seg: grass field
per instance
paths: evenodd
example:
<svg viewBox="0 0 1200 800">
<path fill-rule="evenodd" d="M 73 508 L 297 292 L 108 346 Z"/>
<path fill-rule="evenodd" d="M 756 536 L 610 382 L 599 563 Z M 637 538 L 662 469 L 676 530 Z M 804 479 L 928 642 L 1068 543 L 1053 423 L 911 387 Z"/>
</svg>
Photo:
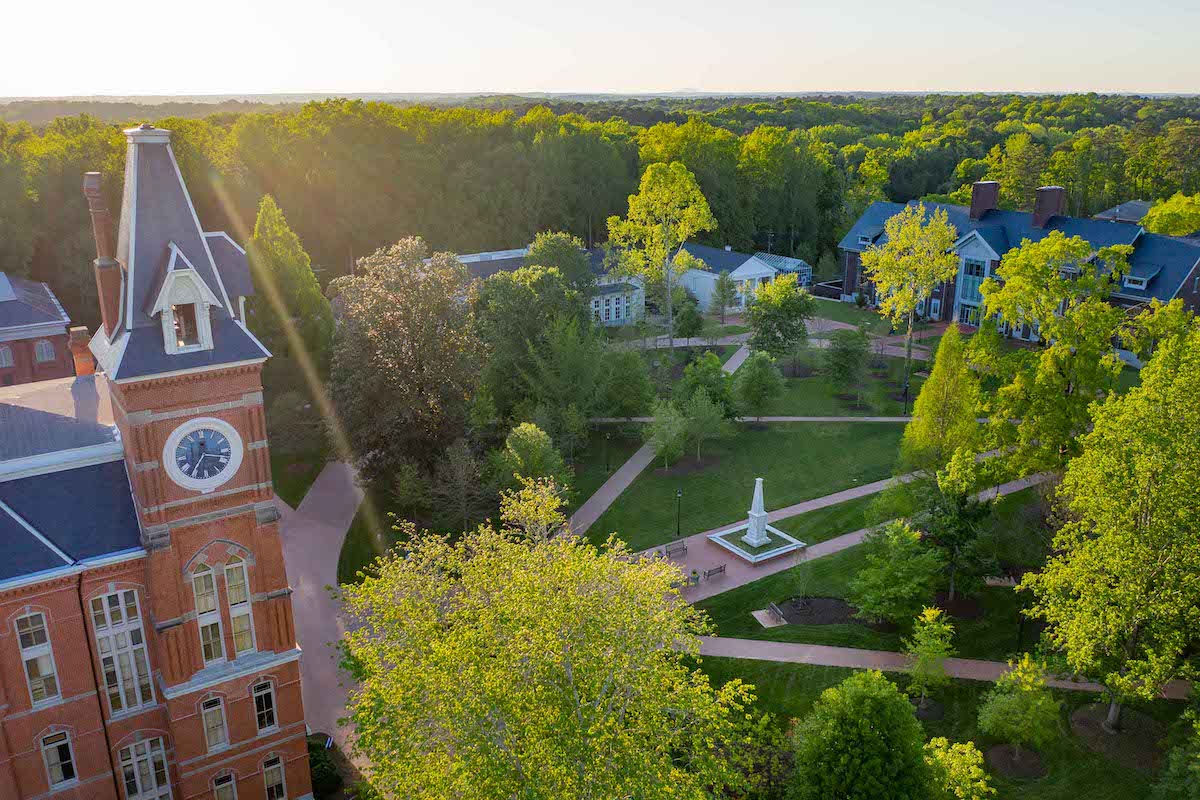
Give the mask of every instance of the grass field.
<svg viewBox="0 0 1200 800">
<path fill-rule="evenodd" d="M 896 630 L 882 631 L 860 624 L 826 625 L 791 625 L 765 629 L 752 617 L 751 612 L 799 595 L 846 598 L 850 582 L 864 564 L 864 549 L 858 546 L 766 577 L 698 603 L 716 624 L 719 636 L 899 651 L 902 647 L 902 639 L 910 633 L 911 625 L 902 623 Z M 1020 610 L 1027 597 L 1004 587 L 983 587 L 973 594 L 981 609 L 980 616 L 952 620 L 955 628 L 954 646 L 961 657 L 1002 660 L 1036 645 L 1036 635 L 1029 625 L 1022 627 Z M 1003 498 L 983 535 L 1004 562 L 1036 566 L 1046 550 L 1038 544 L 1042 537 L 1026 520 L 1026 510 L 1036 499 L 1032 489 Z M 830 526 L 830 535 L 836 535 L 833 529 L 861 527 L 865 506 L 842 509 L 836 506 L 794 518 L 797 523 L 814 513 L 830 512 L 836 522 Z M 778 527 L 803 539 L 806 533 L 784 521 Z M 819 528 L 820 520 L 814 520 L 811 524 Z"/>
<path fill-rule="evenodd" d="M 601 430 L 595 430 L 590 433 L 587 445 L 576 455 L 573 467 L 575 475 L 572 500 L 565 512 L 569 515 L 584 503 L 642 444 L 638 429 L 627 431 L 618 426 L 606 426 Z"/>
<path fill-rule="evenodd" d="M 659 462 L 648 467 L 593 526 L 589 534 L 600 542 L 615 530 L 636 551 L 669 541 L 675 534 L 676 490 L 682 489 L 680 528 L 684 536 L 743 519 L 748 509 L 756 476 L 764 478 L 768 508 L 778 508 L 884 478 L 890 474 L 903 427 L 898 424 L 841 424 L 782 424 L 758 427 L 740 426 L 732 438 L 709 446 L 703 454 L 706 464 L 697 470 L 692 453 L 664 473 Z"/>
<path fill-rule="evenodd" d="M 299 454 L 287 454 L 272 450 L 270 457 L 273 483 L 276 494 L 290 506 L 295 509 L 302 500 L 326 463 L 329 459 L 329 452 L 323 448 Z"/>
<path fill-rule="evenodd" d="M 867 525 L 867 512 L 876 496 L 868 496 L 843 502 L 773 523 L 773 526 L 799 539 L 807 544 L 815 544 L 862 528 Z"/>
<path fill-rule="evenodd" d="M 858 326 L 866 326 L 868 332 L 880 335 L 887 335 L 891 327 L 889 322 L 883 318 L 875 311 L 868 309 L 860 309 L 854 304 L 820 298 L 816 298 L 814 316 L 820 319 L 826 319 Z"/>
<path fill-rule="evenodd" d="M 1058 742 L 1041 752 L 1049 773 L 1042 779 L 1020 781 L 991 777 L 999 800 L 1128 800 L 1147 796 L 1154 776 L 1148 772 L 1122 766 L 1105 757 L 1089 751 L 1070 735 L 1067 720 L 1069 712 L 1082 705 L 1096 701 L 1096 696 L 1084 693 L 1062 691 L 1055 694 L 1063 704 L 1062 733 Z M 759 708 L 777 715 L 781 722 L 806 714 L 824 689 L 838 684 L 854 671 L 850 669 L 720 658 L 704 658 L 700 667 L 718 686 L 733 678 L 740 678 L 756 687 Z M 977 727 L 978 707 L 990 685 L 982 682 L 955 681 L 935 697 L 945 705 L 945 716 L 942 720 L 922 722 L 928 737 L 945 736 L 952 741 L 973 741 L 983 750 L 995 743 L 982 736 Z M 1182 711 L 1184 704 L 1158 701 L 1139 709 L 1166 723 L 1174 721 Z M 902 688 L 907 684 L 906 676 L 891 673 L 887 677 Z"/>
<path fill-rule="evenodd" d="M 811 416 L 900 416 L 905 411 L 902 392 L 903 378 L 903 359 L 887 357 L 887 376 L 878 376 L 872 371 L 867 371 L 861 394 L 863 406 L 859 406 L 856 399 L 842 399 L 832 381 L 821 372 L 824 368 L 824 355 L 819 351 L 808 354 L 804 359 L 806 365 L 819 371 L 807 378 L 785 378 L 784 392 L 772 402 L 767 413 L 771 415 Z M 911 377 L 908 407 L 910 412 L 924 380 L 915 376 Z M 789 359 L 779 361 L 781 368 L 790 366 Z M 921 365 L 914 363 L 914 372 Z"/>
</svg>

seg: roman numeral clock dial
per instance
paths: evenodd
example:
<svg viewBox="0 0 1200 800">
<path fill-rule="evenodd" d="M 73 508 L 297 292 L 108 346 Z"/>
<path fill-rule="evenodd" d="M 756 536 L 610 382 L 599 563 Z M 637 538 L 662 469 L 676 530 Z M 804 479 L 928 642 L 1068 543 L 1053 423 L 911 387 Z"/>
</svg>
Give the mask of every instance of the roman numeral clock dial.
<svg viewBox="0 0 1200 800">
<path fill-rule="evenodd" d="M 164 448 L 163 461 L 172 480 L 186 488 L 207 492 L 226 482 L 236 472 L 242 458 L 242 441 L 236 430 L 226 422 L 214 418 L 193 420 L 177 428 L 168 439 Z"/>
</svg>

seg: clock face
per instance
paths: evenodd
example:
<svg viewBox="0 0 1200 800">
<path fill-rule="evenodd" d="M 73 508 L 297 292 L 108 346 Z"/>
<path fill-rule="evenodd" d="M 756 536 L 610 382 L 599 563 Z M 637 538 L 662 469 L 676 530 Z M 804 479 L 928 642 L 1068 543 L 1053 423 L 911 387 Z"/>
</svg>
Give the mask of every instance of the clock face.
<svg viewBox="0 0 1200 800">
<path fill-rule="evenodd" d="M 243 443 L 238 430 L 226 421 L 211 417 L 191 419 L 178 427 L 165 439 L 162 455 L 162 462 L 170 479 L 181 487 L 206 493 L 227 482 L 237 474 L 243 457 Z"/>
<path fill-rule="evenodd" d="M 176 441 L 174 452 L 175 465 L 184 476 L 197 481 L 206 481 L 216 478 L 229 466 L 232 456 L 232 446 L 226 435 L 212 428 L 200 427 L 186 433 Z"/>
</svg>

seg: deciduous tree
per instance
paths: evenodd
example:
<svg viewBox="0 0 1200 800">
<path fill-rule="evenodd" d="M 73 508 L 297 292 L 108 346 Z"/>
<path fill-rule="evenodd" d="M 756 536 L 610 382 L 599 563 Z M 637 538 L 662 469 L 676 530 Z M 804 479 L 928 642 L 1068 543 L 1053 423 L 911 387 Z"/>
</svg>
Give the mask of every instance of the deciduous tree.
<svg viewBox="0 0 1200 800">
<path fill-rule="evenodd" d="M 663 459 L 663 469 L 668 468 L 671 462 L 678 459 L 682 455 L 687 437 L 687 420 L 673 401 L 660 400 L 655 403 L 653 419 L 646 429 L 645 435 L 647 443 L 651 446 L 657 457 Z"/>
<path fill-rule="evenodd" d="M 985 800 L 996 795 L 996 791 L 991 785 L 986 771 L 983 766 L 984 758 L 972 742 L 960 743 L 951 743 L 944 737 L 935 737 L 924 746 L 925 760 L 931 771 L 931 791 L 930 800 Z"/>
<path fill-rule="evenodd" d="M 1122 702 L 1156 697 L 1167 680 L 1191 675 L 1190 649 L 1200 618 L 1200 586 L 1194 577 L 1200 573 L 1200 495 L 1194 490 L 1200 480 L 1200 330 L 1194 329 L 1186 336 L 1164 341 L 1142 373 L 1142 384 L 1093 407 L 1093 430 L 1083 435 L 1081 453 L 1069 464 L 1059 490 L 1070 516 L 1053 540 L 1054 552 L 1041 572 L 1028 574 L 1021 585 L 1034 593 L 1033 615 L 1047 620 L 1046 640 L 1062 650 L 1071 668 L 1102 681 L 1112 698 L 1107 727 L 1118 729 Z"/>
<path fill-rule="evenodd" d="M 603 392 L 600 408 L 604 414 L 615 417 L 633 417 L 647 412 L 654 397 L 654 388 L 650 378 L 648 365 L 640 352 L 632 349 L 609 347 L 604 353 Z"/>
<path fill-rule="evenodd" d="M 1185 236 L 1200 231 L 1200 193 L 1189 196 L 1178 192 L 1169 199 L 1157 202 L 1151 207 L 1142 221 L 1142 225 L 1151 232 L 1175 236 Z"/>
<path fill-rule="evenodd" d="M 873 283 L 880 313 L 895 325 L 905 327 L 905 359 L 904 382 L 907 387 L 910 379 L 912 354 L 912 335 L 918 307 L 930 297 L 935 288 L 957 274 L 959 259 L 952 249 L 958 235 L 943 208 L 928 213 L 923 203 L 908 206 L 885 223 L 887 240 L 882 247 L 872 246 L 860 255 L 865 277 Z"/>
<path fill-rule="evenodd" d="M 695 303 L 691 302 L 684 302 L 678 309 L 675 315 L 672 332 L 673 338 L 683 338 L 686 344 L 690 345 L 690 339 L 700 334 L 703 327 L 704 321 Z"/>
<path fill-rule="evenodd" d="M 967 360 L 963 341 L 955 324 L 951 324 L 942 336 L 929 377 L 922 386 L 913 407 L 913 419 L 906 425 L 901 445 L 901 459 L 906 469 L 916 469 L 933 472 L 944 467 L 958 450 L 973 451 L 980 436 L 978 418 L 980 398 L 978 379 Z"/>
<path fill-rule="evenodd" d="M 438 253 L 425 263 L 428 252 L 421 239 L 407 239 L 360 260 L 356 276 L 344 280 L 344 315 L 336 335 L 330 384 L 331 394 L 362 475 L 367 480 L 391 477 L 397 464 L 407 458 L 431 468 L 433 459 L 461 434 L 467 418 L 468 402 L 482 362 L 482 347 L 474 332 L 472 312 L 462 298 L 470 296 L 469 277 L 465 268 L 450 254 Z"/>
<path fill-rule="evenodd" d="M 772 283 L 760 285 L 755 292 L 753 301 L 746 310 L 746 316 L 752 330 L 750 345 L 753 349 L 766 352 L 777 359 L 795 354 L 808 337 L 807 322 L 813 315 L 815 302 L 807 290 L 799 286 L 796 274 L 779 275 Z"/>
<path fill-rule="evenodd" d="M 910 696 L 915 694 L 921 706 L 925 706 L 930 693 L 947 685 L 950 681 L 945 669 L 945 660 L 954 654 L 952 643 L 953 627 L 940 609 L 926 606 L 918 616 L 914 624 L 912 636 L 904 640 L 904 650 L 909 659 L 908 672 L 910 679 L 909 692 Z"/>
<path fill-rule="evenodd" d="M 731 432 L 730 425 L 725 416 L 723 408 L 709 397 L 707 391 L 702 388 L 692 394 L 682 412 L 686 421 L 687 439 L 695 444 L 697 461 L 701 460 L 701 448 L 704 442 L 728 436 Z"/>
<path fill-rule="evenodd" d="M 734 379 L 734 392 L 740 408 L 749 415 L 761 418 L 769 408 L 772 401 L 782 393 L 784 387 L 783 378 L 772 357 L 764 351 L 751 354 L 736 372 Z"/>
<path fill-rule="evenodd" d="M 591 260 L 582 240 L 566 232 L 553 232 L 545 231 L 538 234 L 528 246 L 526 254 L 523 259 L 526 266 L 552 267 L 557 269 L 569 287 L 585 298 L 590 296 L 595 285 L 596 276 L 592 269 Z"/>
<path fill-rule="evenodd" d="M 864 331 L 839 329 L 834 331 L 829 338 L 829 346 L 826 350 L 826 364 L 830 379 L 843 395 L 854 393 L 861 405 L 863 386 L 869 353 L 869 339 Z"/>
<path fill-rule="evenodd" d="M 458 439 L 445 450 L 435 468 L 434 477 L 429 486 L 429 492 L 433 501 L 434 521 L 442 530 L 468 531 L 495 509 L 494 496 L 489 492 L 483 479 L 483 466 L 465 439 Z"/>
<path fill-rule="evenodd" d="M 931 597 L 944 564 L 940 552 L 921 543 L 921 533 L 900 522 L 894 522 L 871 531 L 864 538 L 865 564 L 849 585 L 847 598 L 857 609 L 860 616 L 868 620 L 898 622 L 912 618 Z"/>
<path fill-rule="evenodd" d="M 734 403 L 730 386 L 730 377 L 724 370 L 719 358 L 714 352 L 708 351 L 685 366 L 683 376 L 673 391 L 673 398 L 682 407 L 689 402 L 693 394 L 702 389 L 708 394 L 709 398 L 720 405 L 727 416 L 732 417 L 735 413 Z"/>
<path fill-rule="evenodd" d="M 619 541 L 600 551 L 579 537 L 534 537 L 483 528 L 455 539 L 411 532 L 403 554 L 390 554 L 377 563 L 378 575 L 341 590 L 349 623 L 341 644 L 342 664 L 354 679 L 348 706 L 355 751 L 368 765 L 367 776 L 375 786 L 398 787 L 413 800 L 492 800 L 499 797 L 671 800 L 706 800 L 715 792 L 746 789 L 740 756 L 753 733 L 750 689 L 736 679 L 716 689 L 694 665 L 701 635 L 710 630 L 702 614 L 677 598 L 678 569 L 662 559 L 635 560 Z"/>
<path fill-rule="evenodd" d="M 569 473 L 561 455 L 555 447 L 549 435 L 532 423 L 522 423 L 513 429 L 506 439 L 504 448 L 491 452 L 489 459 L 493 480 L 498 488 L 504 490 L 514 490 L 520 487 L 523 479 L 551 479 L 561 490 L 570 491 Z"/>
<path fill-rule="evenodd" d="M 619 251 L 619 270 L 641 276 L 648 282 L 664 283 L 668 331 L 674 328 L 672 278 L 674 272 L 703 266 L 682 249 L 683 244 L 699 233 L 715 229 L 716 222 L 692 172 L 682 162 L 651 163 L 643 173 L 638 193 L 629 197 L 628 213 L 624 219 L 614 215 L 608 219 L 609 243 Z"/>
<path fill-rule="evenodd" d="M 1008 670 L 998 679 L 994 688 L 988 693 L 979 709 L 979 728 L 985 734 L 1001 740 L 1012 746 L 1019 757 L 1022 747 L 1042 748 L 1048 745 L 1058 737 L 1060 729 L 1060 705 L 1046 685 L 1045 669 L 1026 652 L 1017 662 L 1010 661 Z"/>
<path fill-rule="evenodd" d="M 718 274 L 714 283 L 709 312 L 719 318 L 723 325 L 726 321 L 727 309 L 735 304 L 737 297 L 736 283 L 727 271 L 723 271 Z"/>
</svg>

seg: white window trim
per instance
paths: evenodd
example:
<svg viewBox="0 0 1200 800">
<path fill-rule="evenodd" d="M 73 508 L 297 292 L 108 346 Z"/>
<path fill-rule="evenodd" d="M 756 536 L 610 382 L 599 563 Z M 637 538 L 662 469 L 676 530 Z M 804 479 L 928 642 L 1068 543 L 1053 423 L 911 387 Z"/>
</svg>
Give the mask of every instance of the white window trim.
<svg viewBox="0 0 1200 800">
<path fill-rule="evenodd" d="M 279 727 L 279 718 L 277 696 L 274 683 L 268 679 L 254 685 L 251 690 L 251 697 L 253 705 L 253 712 L 255 717 L 256 729 L 260 734 L 276 731 Z M 271 699 L 271 708 L 273 720 L 271 725 L 264 727 L 259 727 L 258 720 L 258 710 L 257 699 L 263 695 L 269 695 Z"/>
<path fill-rule="evenodd" d="M 275 761 L 279 770 L 280 779 L 279 784 L 283 790 L 283 798 L 287 799 L 287 789 L 285 763 L 282 757 L 278 756 L 273 756 L 264 760 L 262 764 L 262 768 L 264 787 L 264 796 L 270 787 L 267 783 L 267 774 L 268 764 Z"/>
<path fill-rule="evenodd" d="M 224 631 L 220 611 L 220 600 L 218 588 L 216 571 L 208 565 L 203 565 L 193 570 L 191 574 L 192 590 L 198 628 L 197 630 L 202 660 L 206 666 L 226 662 L 226 643 L 224 639 Z M 213 609 L 204 613 L 200 612 L 199 594 L 196 588 L 196 579 L 203 575 L 208 575 L 212 582 L 213 604 Z M 215 623 L 217 625 L 218 637 L 221 647 L 221 654 L 218 658 L 207 659 L 204 654 L 204 644 L 203 629 Z"/>
<path fill-rule="evenodd" d="M 226 599 L 231 621 L 231 637 L 234 642 L 233 659 L 237 658 L 244 654 L 257 652 L 257 640 L 253 617 L 253 612 L 248 571 L 245 560 L 239 557 L 238 563 L 225 565 L 224 572 L 226 591 Z M 233 621 L 244 616 L 248 619 L 251 639 L 251 647 L 247 650 L 241 651 L 237 650 L 236 637 L 234 636 Z M 240 570 L 246 594 L 246 599 L 236 605 L 230 601 L 228 589 L 228 578 L 230 571 L 238 571 Z"/>
<path fill-rule="evenodd" d="M 54 362 L 57 357 L 57 353 L 53 343 L 46 339 L 35 340 L 34 351 L 35 362 L 41 364 Z M 44 355 L 48 350 L 48 356 Z"/>
<path fill-rule="evenodd" d="M 230 746 L 230 735 L 228 722 L 223 699 L 218 697 L 205 700 L 200 703 L 201 721 L 202 728 L 205 738 L 206 752 L 210 753 L 222 751 Z M 205 714 L 215 708 L 220 712 L 224 741 L 214 745 L 210 744 L 208 740 L 208 724 Z M 216 706 L 209 706 L 215 702 Z"/>
<path fill-rule="evenodd" d="M 12 350 L 10 346 L 0 344 L 0 368 L 11 368 L 15 366 L 15 362 Z"/>
<path fill-rule="evenodd" d="M 228 785 L 232 793 L 232 800 L 237 800 L 237 781 L 232 774 L 227 773 L 216 777 L 212 780 L 213 797 L 216 798 L 218 789 Z"/>
<path fill-rule="evenodd" d="M 101 690 L 109 704 L 110 712 L 114 717 L 155 705 L 153 681 L 140 601 L 136 590 L 126 589 L 92 597 L 92 604 L 100 600 L 107 625 L 103 630 L 98 628 L 94 630 L 98 648 L 97 654 L 101 660 Z M 129 704 L 121 691 L 124 707 L 118 711 L 112 708 L 107 679 L 104 669 L 104 657 L 112 658 L 117 677 L 119 692 L 123 684 L 116 639 L 119 633 L 127 633 L 127 643 L 125 651 L 129 653 L 130 663 L 133 673 L 135 704 Z M 151 699 L 143 701 L 141 697 L 141 684 L 137 673 L 136 654 L 139 650 L 142 654 Z M 123 619 L 119 624 L 112 624 L 108 599 L 116 595 Z M 124 601 L 126 592 L 132 592 L 137 618 L 131 622 L 128 617 Z M 103 638 L 111 639 L 110 653 L 107 657 L 99 647 Z M 141 636 L 141 644 L 132 644 L 132 634 L 136 630 Z M 93 626 L 95 627 L 95 610 L 91 607 Z"/>
<path fill-rule="evenodd" d="M 121 771 L 119 782 L 126 800 L 170 800 L 171 796 L 169 765 L 166 759 L 166 749 L 162 737 L 139 741 L 121 749 L 118 754 L 118 764 Z M 124 769 L 128 766 L 132 768 L 135 776 L 135 782 L 140 785 L 141 774 L 138 769 L 140 762 L 148 762 L 150 775 L 155 775 L 154 760 L 156 756 L 161 757 L 164 766 L 165 784 L 153 787 L 140 787 L 136 794 L 129 794 L 125 782 Z M 135 752 L 136 745 L 146 745 L 147 751 L 144 756 L 137 756 Z"/>
<path fill-rule="evenodd" d="M 43 764 L 50 790 L 54 792 L 79 784 L 79 775 L 70 734 L 66 732 L 58 732 L 41 737 L 39 742 L 42 755 Z M 50 768 L 49 753 L 52 748 L 56 748 L 65 743 L 67 749 L 69 761 L 73 773 L 72 777 L 55 783 L 52 778 Z M 47 746 L 46 741 L 60 736 L 64 737 L 62 742 Z"/>
<path fill-rule="evenodd" d="M 13 627 L 21 657 L 21 665 L 24 675 L 27 689 L 32 707 L 39 708 L 62 701 L 62 687 L 57 671 L 57 666 L 53 651 L 48 618 L 45 612 L 34 611 L 15 618 L 13 623 Z M 55 680 L 56 694 L 39 701 L 34 699 L 26 665 L 29 660 L 43 656 L 48 656 Z M 41 617 L 43 629 L 46 637 L 46 643 L 25 648 L 20 645 L 20 632 L 16 625 L 20 620 L 30 618 L 35 616 Z"/>
</svg>

